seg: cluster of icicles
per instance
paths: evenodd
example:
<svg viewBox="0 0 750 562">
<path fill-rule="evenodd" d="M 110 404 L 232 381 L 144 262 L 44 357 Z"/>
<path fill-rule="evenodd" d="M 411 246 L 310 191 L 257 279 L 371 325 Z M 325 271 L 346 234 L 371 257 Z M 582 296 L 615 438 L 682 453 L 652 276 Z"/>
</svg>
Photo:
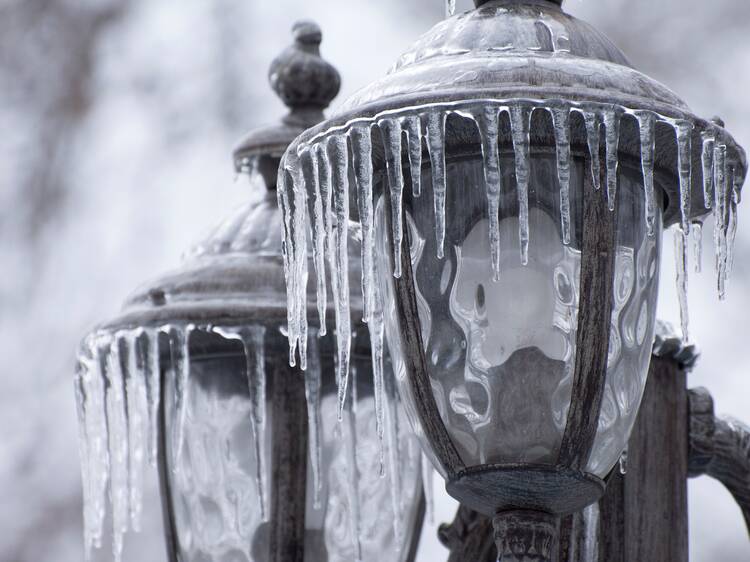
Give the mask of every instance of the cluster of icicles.
<svg viewBox="0 0 750 562">
<path fill-rule="evenodd" d="M 111 511 L 113 560 L 121 560 L 125 534 L 130 530 L 139 531 L 143 504 L 144 471 L 146 463 L 155 468 L 160 454 L 173 471 L 179 470 L 184 440 L 190 373 L 189 337 L 196 330 L 211 331 L 227 339 L 240 340 L 244 349 L 251 411 L 250 420 L 256 463 L 255 474 L 261 520 L 266 520 L 268 508 L 264 440 L 266 419 L 265 326 L 228 327 L 169 324 L 158 327 L 94 332 L 85 339 L 79 350 L 75 384 L 84 503 L 84 537 L 87 561 L 93 548 L 101 548 L 109 504 Z M 304 378 L 309 428 L 309 454 L 311 465 L 314 506 L 319 509 L 322 473 L 321 458 L 321 372 L 316 349 Z M 399 545 L 401 531 L 401 493 L 398 474 L 400 463 L 398 455 L 397 393 L 392 392 L 393 399 L 385 398 L 388 417 L 388 469 L 390 473 L 390 493 L 394 509 L 394 535 Z M 427 460 L 422 458 L 422 477 L 428 512 L 432 513 L 432 470 Z M 357 478 L 349 478 L 352 529 L 359 529 Z M 170 432 L 169 438 L 159 436 L 161 403 L 163 399 L 171 403 L 169 420 L 163 420 L 163 429 Z M 353 448 L 347 460 L 349 471 L 356 467 L 356 453 Z M 380 441 L 380 475 L 385 476 L 383 441 Z M 163 385 L 162 371 L 171 373 L 172 385 Z M 353 533 L 354 548 L 359 552 L 361 548 L 358 533 Z M 353 423 L 356 412 L 353 406 L 346 422 Z M 348 435 L 354 434 L 351 426 Z"/>
<path fill-rule="evenodd" d="M 80 348 L 75 382 L 75 390 L 79 421 L 79 437 L 84 503 L 84 536 L 87 560 L 93 548 L 101 548 L 108 503 L 111 507 L 113 553 L 115 560 L 120 560 L 123 547 L 123 538 L 128 529 L 139 531 L 143 502 L 143 489 L 145 461 L 155 467 L 160 450 L 159 423 L 158 418 L 163 391 L 161 377 L 161 357 L 169 357 L 168 367 L 175 376 L 171 387 L 172 419 L 165 423 L 172 432 L 169 464 L 175 471 L 182 452 L 190 370 L 189 341 L 194 325 L 166 325 L 161 327 L 119 331 L 115 332 L 101 331 L 89 335 Z M 262 451 L 265 419 L 265 373 L 263 369 L 263 327 L 234 328 L 211 328 L 224 337 L 242 341 L 247 359 L 247 372 L 252 408 L 252 430 L 256 454 Z M 260 462 L 257 467 L 258 489 L 264 490 L 262 483 L 264 468 Z M 160 349 L 160 334 L 168 336 L 168 350 Z M 265 510 L 266 502 L 261 493 L 261 511 Z"/>
<path fill-rule="evenodd" d="M 571 164 L 570 119 L 573 112 L 581 114 L 585 122 L 594 186 L 599 191 L 601 130 L 604 126 L 606 190 L 609 208 L 614 211 L 617 192 L 618 151 L 621 119 L 627 114 L 635 118 L 639 125 L 647 229 L 652 236 L 658 210 L 654 184 L 656 122 L 666 123 L 675 129 L 678 152 L 680 219 L 676 233 L 677 281 L 684 339 L 688 340 L 687 282 L 690 235 L 691 231 L 697 270 L 701 264 L 702 224 L 691 220 L 692 148 L 693 123 L 689 121 L 671 118 L 650 111 L 603 104 L 517 100 L 475 100 L 386 111 L 372 118 L 359 118 L 320 133 L 289 150 L 279 171 L 278 194 L 284 217 L 284 262 L 288 293 L 288 334 L 292 366 L 298 349 L 301 367 L 305 369 L 307 332 L 308 222 L 312 221 L 312 255 L 317 278 L 317 301 L 321 327 L 325 325 L 327 303 L 326 282 L 326 260 L 330 269 L 338 342 L 339 413 L 344 408 L 351 341 L 348 272 L 349 177 L 352 170 L 361 229 L 363 316 L 370 332 L 376 387 L 382 384 L 383 340 L 382 298 L 376 276 L 373 198 L 372 127 L 380 130 L 384 150 L 391 211 L 391 237 L 394 249 L 394 276 L 399 278 L 403 237 L 403 193 L 402 138 L 406 137 L 413 196 L 420 196 L 423 143 L 427 146 L 431 168 L 438 259 L 444 257 L 446 182 L 445 123 L 450 113 L 472 120 L 477 125 L 481 140 L 490 227 L 490 257 L 495 278 L 500 276 L 499 202 L 503 187 L 498 145 L 500 116 L 505 112 L 510 118 L 519 206 L 519 239 L 522 264 L 528 263 L 529 228 L 530 123 L 533 110 L 548 111 L 552 117 L 556 146 L 563 243 L 569 243 L 571 230 L 570 193 Z M 726 132 L 713 124 L 702 136 L 702 165 L 705 208 L 714 212 L 719 297 L 724 299 L 726 281 L 732 266 L 732 250 L 737 224 L 737 208 L 744 172 L 738 163 L 729 161 Z"/>
</svg>

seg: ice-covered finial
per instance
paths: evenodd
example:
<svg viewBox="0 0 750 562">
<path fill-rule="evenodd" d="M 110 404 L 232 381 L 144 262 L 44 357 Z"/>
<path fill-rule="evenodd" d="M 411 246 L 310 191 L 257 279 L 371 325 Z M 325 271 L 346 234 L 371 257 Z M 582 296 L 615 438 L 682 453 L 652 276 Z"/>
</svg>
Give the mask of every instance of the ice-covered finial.
<svg viewBox="0 0 750 562">
<path fill-rule="evenodd" d="M 320 56 L 320 45 L 322 41 L 322 31 L 315 22 L 304 20 L 296 23 L 291 30 L 295 41 L 272 61 L 269 71 L 269 82 L 274 91 L 289 109 L 288 113 L 281 121 L 266 127 L 252 130 L 242 139 L 233 152 L 235 170 L 237 174 L 259 172 L 268 189 L 276 189 L 277 173 L 281 157 L 288 146 L 300 133 L 324 120 L 323 111 L 339 93 L 341 81 L 338 71 Z"/>
<path fill-rule="evenodd" d="M 340 76 L 337 70 L 320 56 L 320 47 L 322 36 L 320 27 L 312 21 L 304 20 L 294 24 L 293 28 L 294 44 L 283 51 L 272 63 L 269 73 L 269 80 L 274 91 L 291 110 L 287 119 L 293 118 L 303 112 L 316 112 L 319 116 L 318 121 L 322 119 L 322 112 L 338 94 L 340 87 Z"/>
</svg>

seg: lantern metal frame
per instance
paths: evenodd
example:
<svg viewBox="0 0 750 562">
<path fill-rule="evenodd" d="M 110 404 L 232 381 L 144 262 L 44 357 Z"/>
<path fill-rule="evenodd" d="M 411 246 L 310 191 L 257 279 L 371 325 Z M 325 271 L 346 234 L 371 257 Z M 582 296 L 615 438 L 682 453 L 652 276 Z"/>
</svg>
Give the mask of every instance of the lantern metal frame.
<svg viewBox="0 0 750 562">
<path fill-rule="evenodd" d="M 368 129 L 372 135 L 372 164 L 375 174 L 411 169 L 411 176 L 418 179 L 424 166 L 423 146 L 412 152 L 402 147 L 400 163 L 384 146 L 395 122 L 402 130 L 390 136 L 412 135 L 408 119 L 430 110 L 460 117 L 473 107 L 521 105 L 526 108 L 609 111 L 624 119 L 612 147 L 620 158 L 641 159 L 645 140 L 638 130 L 643 116 L 653 124 L 653 172 L 662 178 L 657 187 L 663 191 L 663 226 L 680 223 L 686 234 L 692 221 L 701 219 L 711 211 L 701 176 L 684 170 L 707 170 L 704 141 L 709 137 L 726 149 L 726 159 L 734 164 L 733 195 L 738 199 L 747 170 L 746 155 L 720 121 L 699 118 L 670 90 L 631 67 L 624 55 L 599 32 L 563 12 L 557 0 L 495 0 L 476 2 L 478 9 L 445 20 L 421 38 L 414 48 L 400 59 L 390 74 L 352 96 L 333 117 L 304 133 L 289 147 L 282 162 L 285 196 L 296 203 L 319 196 L 297 179 L 302 159 L 333 138 Z M 509 532 L 502 511 L 526 510 L 534 520 L 533 512 L 558 515 L 577 511 L 597 500 L 605 490 L 605 481 L 585 471 L 601 412 L 611 320 L 616 220 L 601 191 L 595 189 L 612 172 L 600 142 L 593 145 L 582 119 L 576 125 L 571 118 L 569 144 L 573 150 L 591 151 L 587 163 L 593 174 L 584 181 L 583 237 L 580 291 L 587 296 L 580 303 L 571 408 L 556 465 L 488 465 L 466 468 L 449 436 L 432 395 L 420 327 L 410 254 L 400 247 L 409 248 L 408 229 L 403 229 L 403 239 L 390 242 L 397 273 L 394 277 L 396 310 L 407 374 L 420 422 L 431 448 L 448 473 L 447 491 L 465 506 L 495 518 L 496 533 Z M 473 121 L 447 117 L 442 140 L 445 154 L 481 154 Z M 556 143 L 554 128 L 543 126 L 531 131 L 531 145 L 555 149 Z M 497 142 L 499 151 L 515 149 L 511 130 L 501 122 Z M 535 530 L 544 535 L 556 532 L 543 516 Z M 528 529 L 519 528 L 517 542 L 530 548 Z M 391 210 L 386 212 L 392 232 L 402 232 Z M 302 296 L 289 291 L 291 305 Z M 514 25 L 491 25 L 504 18 Z M 685 142 L 680 146 L 675 134 L 683 134 Z M 383 143 L 377 141 L 377 128 L 383 134 Z M 304 228 L 304 216 L 293 228 Z M 403 183 L 408 186 L 409 174 L 404 173 Z M 286 248 L 293 261 L 295 249 Z M 405 223 L 403 210 L 399 222 Z"/>
<path fill-rule="evenodd" d="M 122 313 L 116 318 L 97 326 L 93 333 L 114 334 L 154 328 L 161 342 L 158 374 L 160 398 L 155 424 L 158 445 L 156 460 L 168 561 L 178 562 L 180 549 L 171 481 L 173 469 L 170 465 L 170 423 L 166 407 L 169 369 L 172 362 L 173 334 L 161 330 L 170 326 L 190 326 L 190 362 L 218 356 L 243 355 L 239 342 L 229 340 L 212 330 L 217 326 L 227 329 L 251 325 L 267 328 L 263 339 L 279 352 L 265 358 L 266 378 L 273 382 L 268 402 L 273 408 L 271 432 L 274 444 L 269 465 L 273 467 L 270 485 L 269 520 L 263 524 L 268 528 L 269 553 L 268 562 L 303 562 L 305 554 L 307 475 L 309 463 L 308 415 L 305 390 L 298 367 L 290 366 L 281 329 L 288 319 L 281 249 L 281 229 L 274 229 L 267 219 L 278 212 L 276 189 L 278 166 L 284 152 L 295 138 L 324 119 L 323 111 L 338 93 L 341 79 L 337 70 L 320 56 L 321 30 L 313 21 L 303 20 L 293 26 L 294 43 L 272 62 L 269 72 L 270 85 L 290 111 L 279 123 L 250 131 L 233 150 L 233 163 L 236 174 L 259 174 L 267 190 L 255 204 L 258 216 L 244 217 L 252 222 L 254 230 L 246 248 L 225 247 L 227 240 L 220 233 L 193 249 L 186 264 L 174 273 L 166 274 L 136 290 L 125 302 Z M 420 488 L 410 512 L 410 543 L 406 545 L 405 562 L 411 562 L 415 559 L 426 509 L 424 494 Z M 370 358 L 369 338 L 356 329 L 354 357 Z M 328 368 L 322 374 L 322 385 L 335 388 L 334 369 Z M 320 353 L 332 357 L 336 350 L 321 339 Z M 362 303 L 355 295 L 352 301 L 352 314 L 361 314 Z M 351 283 L 356 284 L 360 272 L 353 267 Z"/>
</svg>

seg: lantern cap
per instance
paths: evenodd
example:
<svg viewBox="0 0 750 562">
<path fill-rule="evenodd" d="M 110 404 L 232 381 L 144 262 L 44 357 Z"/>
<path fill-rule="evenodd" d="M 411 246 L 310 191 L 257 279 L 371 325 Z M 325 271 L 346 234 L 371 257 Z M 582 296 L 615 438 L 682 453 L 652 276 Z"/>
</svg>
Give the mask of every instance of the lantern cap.
<svg viewBox="0 0 750 562">
<path fill-rule="evenodd" d="M 681 217 L 678 168 L 681 155 L 675 133 L 681 127 L 688 131 L 691 169 L 689 220 L 702 220 L 710 211 L 704 199 L 702 174 L 705 139 L 715 139 L 717 146 L 726 147 L 726 161 L 733 167 L 738 193 L 743 185 L 747 167 L 745 152 L 718 120 L 705 119 L 695 115 L 684 101 L 668 88 L 632 67 L 625 55 L 603 34 L 588 24 L 562 11 L 556 3 L 545 0 L 493 0 L 477 8 L 442 21 L 421 37 L 403 54 L 385 77 L 361 89 L 340 106 L 331 118 L 301 135 L 290 152 L 298 152 L 331 132 L 345 132 L 354 127 L 388 118 L 402 119 L 431 111 L 460 114 L 482 105 L 506 106 L 521 103 L 533 109 L 569 108 L 581 112 L 603 113 L 611 110 L 623 118 L 618 150 L 620 158 L 641 162 L 642 153 L 639 118 L 646 114 L 655 119 L 653 167 L 666 191 L 663 216 L 665 227 L 678 222 Z M 475 142 L 475 125 L 467 120 L 454 120 L 446 125 L 445 150 L 466 152 L 467 142 Z M 535 144 L 555 147 L 554 130 L 551 126 L 531 131 Z M 587 147 L 586 133 L 582 126 L 573 125 L 570 138 L 571 146 Z M 512 146 L 511 136 L 501 129 L 500 145 Z M 382 150 L 374 145 L 374 158 L 382 160 Z"/>
<path fill-rule="evenodd" d="M 320 27 L 313 21 L 303 20 L 295 23 L 292 29 L 294 42 L 272 61 L 269 71 L 269 82 L 274 91 L 289 109 L 289 113 L 277 123 L 250 131 L 238 144 L 233 152 L 234 169 L 239 173 L 247 170 L 253 160 L 257 160 L 257 167 L 269 189 L 274 189 L 276 185 L 276 175 L 280 159 L 289 144 L 301 133 L 324 119 L 323 111 L 338 94 L 341 82 L 339 72 L 319 55 L 322 33 Z"/>
<path fill-rule="evenodd" d="M 281 246 L 282 219 L 274 192 L 262 191 L 261 196 L 239 209 L 185 255 L 185 262 L 181 267 L 141 286 L 127 298 L 121 315 L 98 328 L 108 332 L 177 323 L 211 326 L 223 326 L 254 323 L 277 327 L 287 321 L 286 291 Z M 349 286 L 356 287 L 361 276 L 355 257 L 360 251 L 355 237 L 350 242 L 352 261 Z M 314 274 L 308 284 L 308 299 L 313 303 L 316 289 L 316 279 Z M 361 310 L 361 298 L 352 290 L 352 310 Z M 334 302 L 331 295 L 328 303 Z"/>
</svg>

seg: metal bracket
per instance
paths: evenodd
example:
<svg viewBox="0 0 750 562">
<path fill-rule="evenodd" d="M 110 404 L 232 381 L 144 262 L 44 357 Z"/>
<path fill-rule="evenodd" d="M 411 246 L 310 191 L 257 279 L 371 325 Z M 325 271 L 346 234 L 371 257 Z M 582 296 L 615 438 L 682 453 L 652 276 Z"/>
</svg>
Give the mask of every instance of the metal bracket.
<svg viewBox="0 0 750 562">
<path fill-rule="evenodd" d="M 703 387 L 689 390 L 690 435 L 689 440 L 689 475 L 693 477 L 707 475 L 721 482 L 732 495 L 742 511 L 747 527 L 750 534 L 750 427 L 739 421 L 728 417 L 716 417 L 714 413 L 714 403 L 710 392 Z"/>
</svg>

